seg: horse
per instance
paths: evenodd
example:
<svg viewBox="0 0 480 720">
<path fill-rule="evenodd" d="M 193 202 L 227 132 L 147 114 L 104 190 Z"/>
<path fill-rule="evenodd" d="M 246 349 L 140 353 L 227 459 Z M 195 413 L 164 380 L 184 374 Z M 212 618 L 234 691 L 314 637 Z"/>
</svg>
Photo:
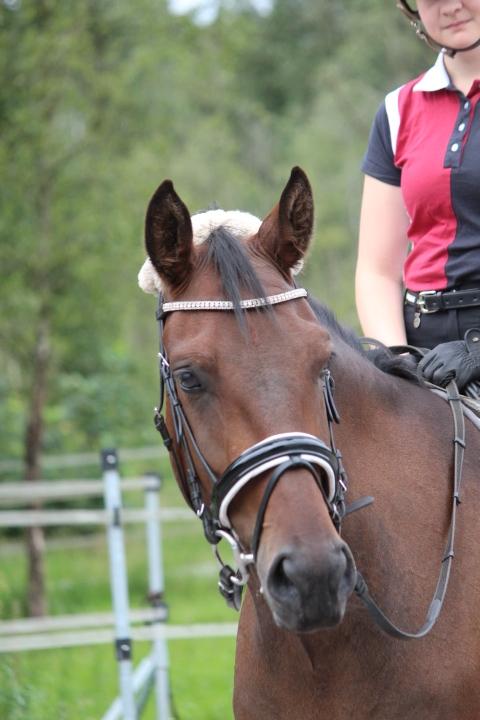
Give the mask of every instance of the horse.
<svg viewBox="0 0 480 720">
<path fill-rule="evenodd" d="M 327 307 L 318 303 L 296 284 L 296 273 L 306 256 L 313 233 L 314 207 L 312 188 L 303 169 L 294 168 L 277 204 L 262 221 L 247 213 L 216 210 L 192 216 L 168 179 L 159 186 L 148 205 L 145 222 L 146 262 L 139 275 L 142 288 L 159 295 L 161 398 L 155 421 L 171 454 L 173 470 L 186 501 L 201 519 L 207 540 L 216 547 L 221 539 L 231 547 L 238 567 L 233 569 L 221 559 L 220 589 L 232 606 L 240 607 L 236 649 L 233 706 L 235 720 L 476 720 L 480 715 L 480 563 L 477 554 L 480 502 L 478 480 L 479 434 L 468 419 L 460 438 L 452 423 L 451 403 L 421 383 L 406 356 L 395 357 L 386 349 L 368 350 L 354 332 L 342 326 Z M 404 627 L 419 628 L 435 586 L 439 568 L 453 567 L 442 613 L 426 623 L 429 632 L 388 634 L 372 620 L 361 599 L 374 596 L 387 616 Z M 447 541 L 452 532 L 452 512 L 459 505 L 455 552 Z M 463 450 L 463 485 L 459 491 L 456 452 Z M 440 581 L 442 598 L 431 603 L 439 610 L 446 588 L 445 578 Z"/>
</svg>

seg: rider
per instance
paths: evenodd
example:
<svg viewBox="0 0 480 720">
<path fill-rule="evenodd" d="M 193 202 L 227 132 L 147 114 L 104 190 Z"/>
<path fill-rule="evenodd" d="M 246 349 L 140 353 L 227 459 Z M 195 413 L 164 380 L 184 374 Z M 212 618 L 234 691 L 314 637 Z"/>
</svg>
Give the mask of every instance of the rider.
<svg viewBox="0 0 480 720">
<path fill-rule="evenodd" d="M 396 3 L 415 28 L 418 35 L 439 52 L 436 63 L 427 71 L 387 95 L 375 118 L 362 168 L 365 174 L 361 213 L 356 281 L 357 308 L 363 331 L 389 345 L 409 344 L 431 349 L 420 363 L 424 376 L 437 384 L 445 384 L 454 374 L 460 387 L 480 376 L 480 294 L 480 0 L 417 0 L 416 5 L 406 0 Z"/>
</svg>

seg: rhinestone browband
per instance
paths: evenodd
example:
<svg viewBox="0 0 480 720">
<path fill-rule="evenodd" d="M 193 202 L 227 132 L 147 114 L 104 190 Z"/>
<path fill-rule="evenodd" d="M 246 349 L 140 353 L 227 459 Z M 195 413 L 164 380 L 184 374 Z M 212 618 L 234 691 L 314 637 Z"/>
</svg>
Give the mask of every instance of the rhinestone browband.
<svg viewBox="0 0 480 720">
<path fill-rule="evenodd" d="M 163 303 L 162 310 L 164 313 L 176 311 L 205 310 L 225 310 L 229 311 L 234 310 L 234 303 L 230 301 L 216 300 L 200 300 L 198 301 L 180 301 Z M 294 299 L 302 297 L 307 297 L 308 293 L 306 289 L 302 288 L 296 288 L 292 290 L 263 298 L 256 298 L 241 300 L 239 305 L 243 309 L 249 309 L 278 304 Z"/>
</svg>

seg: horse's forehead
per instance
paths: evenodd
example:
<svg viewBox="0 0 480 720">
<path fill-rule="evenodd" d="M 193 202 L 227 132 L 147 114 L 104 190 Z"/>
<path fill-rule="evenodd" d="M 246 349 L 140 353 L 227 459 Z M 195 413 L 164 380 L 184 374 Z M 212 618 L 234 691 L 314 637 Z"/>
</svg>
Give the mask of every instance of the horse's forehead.
<svg viewBox="0 0 480 720">
<path fill-rule="evenodd" d="M 191 219 L 193 232 L 193 241 L 195 245 L 202 245 L 216 229 L 222 227 L 239 240 L 243 240 L 257 233 L 261 224 L 261 220 L 252 214 L 237 210 L 226 211 L 221 209 L 216 209 L 193 215 Z M 139 286 L 145 293 L 157 294 L 163 291 L 163 284 L 161 279 L 152 264 L 148 257 L 141 268 L 138 277 Z"/>
<path fill-rule="evenodd" d="M 211 311 L 180 311 L 172 313 L 165 326 L 165 343 L 171 350 L 171 357 L 193 356 L 210 366 L 235 365 L 236 369 L 253 367 L 254 375 L 258 375 L 258 362 L 270 367 L 274 364 L 279 372 L 290 373 L 294 366 L 307 364 L 310 356 L 326 361 L 331 352 L 331 336 L 327 329 L 319 324 L 307 304 L 297 300 L 275 308 L 268 312 L 245 310 L 244 321 L 240 324 L 232 311 L 225 310 Z M 288 364 L 281 360 L 289 357 Z"/>
</svg>

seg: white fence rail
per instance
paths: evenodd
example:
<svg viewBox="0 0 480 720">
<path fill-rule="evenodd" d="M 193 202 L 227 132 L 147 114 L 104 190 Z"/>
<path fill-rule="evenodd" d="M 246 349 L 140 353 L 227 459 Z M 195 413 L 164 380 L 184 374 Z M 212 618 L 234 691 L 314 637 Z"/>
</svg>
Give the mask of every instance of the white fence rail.
<svg viewBox="0 0 480 720">
<path fill-rule="evenodd" d="M 77 479 L 75 480 L 38 481 L 32 483 L 22 482 L 0 482 L 0 505 L 22 504 L 45 500 L 65 500 L 73 498 L 103 496 L 104 484 L 103 480 Z M 102 509 L 32 510 L 0 510 L 0 528 L 18 527 L 16 528 L 91 525 L 105 525 L 108 519 L 108 512 Z M 150 519 L 163 522 L 174 522 L 195 519 L 195 515 L 187 508 L 162 508 L 157 515 L 150 510 L 123 508 L 121 512 L 122 522 L 126 524 L 146 522 Z M 122 492 L 147 490 L 149 482 L 148 476 L 124 478 L 119 483 Z"/>
<path fill-rule="evenodd" d="M 105 525 L 109 516 L 106 510 L 79 510 L 0 510 L 0 528 L 15 527 L 32 527 L 94 525 Z M 186 508 L 166 508 L 154 515 L 148 510 L 124 508 L 121 512 L 121 519 L 124 524 L 145 522 L 151 518 L 165 522 L 174 522 L 195 519 L 194 513 Z"/>
<path fill-rule="evenodd" d="M 66 480 L 24 482 L 0 482 L 0 503 L 5 504 L 12 503 L 29 502 L 37 500 L 55 500 L 79 497 L 86 497 L 103 496 L 103 481 L 92 479 L 74 479 Z M 121 480 L 121 492 L 132 491 L 139 491 L 145 489 L 146 481 L 144 476 L 140 477 L 130 477 Z"/>
<path fill-rule="evenodd" d="M 101 628 L 70 630 L 65 632 L 32 632 L 23 636 L 19 635 L 13 635 L 0 638 L 0 653 L 55 649 L 112 643 L 114 639 L 114 633 L 113 628 Z M 132 627 L 130 637 L 136 641 L 152 641 L 156 639 L 167 640 L 189 640 L 202 638 L 223 637 L 235 637 L 237 632 L 237 623 L 205 624 L 179 625 L 151 625 Z"/>
<path fill-rule="evenodd" d="M 120 696 L 113 701 L 103 720 L 138 720 L 150 690 L 155 687 L 157 720 L 171 719 L 167 638 L 188 638 L 235 634 L 237 626 L 166 626 L 167 608 L 163 601 L 164 585 L 161 546 L 161 523 L 195 519 L 195 515 L 186 508 L 161 508 L 159 496 L 160 478 L 155 475 L 120 480 L 116 450 L 102 452 L 103 481 L 83 479 L 28 483 L 0 483 L 0 506 L 24 505 L 42 501 L 104 495 L 104 510 L 84 509 L 55 510 L 35 509 L 0 509 L 0 528 L 46 526 L 100 525 L 106 526 L 109 550 L 113 612 L 0 622 L 0 652 L 15 652 L 114 643 L 118 666 Z M 125 523 L 145 523 L 149 573 L 148 584 L 149 609 L 129 610 L 128 585 L 123 530 Z M 132 663 L 131 640 L 150 640 L 153 649 L 135 670 Z M 144 490 L 145 499 L 144 509 L 122 507 L 122 491 Z M 52 459 L 44 465 L 51 467 L 98 463 L 98 456 L 76 457 Z M 122 452 L 122 458 L 159 457 L 159 446 L 154 448 Z M 137 622 L 145 624 L 132 627 Z"/>
<path fill-rule="evenodd" d="M 78 630 L 85 628 L 112 627 L 114 622 L 114 616 L 112 612 L 92 613 L 66 615 L 48 616 L 41 618 L 23 618 L 0 622 L 0 652 L 1 650 L 1 643 L 5 636 L 12 635 L 43 633 L 63 631 Z M 150 623 L 153 618 L 152 608 L 130 609 L 130 618 L 133 623 Z"/>
<path fill-rule="evenodd" d="M 42 459 L 42 466 L 46 469 L 55 469 L 73 467 L 98 466 L 98 453 L 93 452 L 91 453 L 80 453 L 64 455 L 45 455 Z M 161 457 L 165 457 L 167 452 L 162 445 L 158 444 L 141 448 L 136 448 L 124 449 L 120 451 L 119 456 L 121 461 L 130 461 L 156 459 Z M 18 459 L 7 459 L 0 461 L 0 472 L 4 472 L 17 471 L 23 469 L 23 462 Z"/>
</svg>

